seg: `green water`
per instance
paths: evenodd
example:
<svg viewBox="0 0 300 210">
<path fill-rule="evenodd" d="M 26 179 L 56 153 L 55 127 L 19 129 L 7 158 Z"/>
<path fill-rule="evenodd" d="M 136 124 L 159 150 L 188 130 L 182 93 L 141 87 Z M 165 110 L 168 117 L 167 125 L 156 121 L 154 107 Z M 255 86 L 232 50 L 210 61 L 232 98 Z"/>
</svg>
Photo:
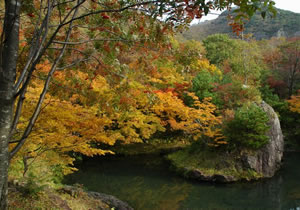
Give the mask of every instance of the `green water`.
<svg viewBox="0 0 300 210">
<path fill-rule="evenodd" d="M 68 177 L 67 184 L 78 183 L 83 184 L 85 188 L 91 191 L 96 191 L 111 194 L 127 202 L 133 207 L 138 210 L 169 210 L 184 209 L 188 210 L 205 209 L 267 209 L 274 210 L 279 209 L 300 210 L 300 153 L 286 154 L 282 168 L 273 178 L 254 182 L 246 182 L 231 184 L 215 184 L 194 182 L 186 180 L 169 171 L 167 163 L 159 156 L 108 157 L 105 157 L 84 161 L 81 165 L 78 172 Z"/>
</svg>

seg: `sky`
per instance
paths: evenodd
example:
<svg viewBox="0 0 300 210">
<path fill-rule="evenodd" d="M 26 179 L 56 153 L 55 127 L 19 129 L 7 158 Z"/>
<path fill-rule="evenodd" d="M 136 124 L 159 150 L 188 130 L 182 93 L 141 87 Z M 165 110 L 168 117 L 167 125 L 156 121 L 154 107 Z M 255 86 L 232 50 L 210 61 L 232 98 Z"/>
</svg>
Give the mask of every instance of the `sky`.
<svg viewBox="0 0 300 210">
<path fill-rule="evenodd" d="M 275 7 L 282 9 L 287 10 L 298 13 L 300 13 L 300 0 L 272 0 L 276 3 Z M 195 24 L 199 22 L 200 21 L 202 22 L 206 20 L 211 20 L 216 18 L 219 16 L 214 14 L 215 15 L 209 15 L 202 18 L 200 19 L 202 20 L 194 20 L 192 24 Z M 220 13 L 219 11 L 218 13 Z"/>
</svg>

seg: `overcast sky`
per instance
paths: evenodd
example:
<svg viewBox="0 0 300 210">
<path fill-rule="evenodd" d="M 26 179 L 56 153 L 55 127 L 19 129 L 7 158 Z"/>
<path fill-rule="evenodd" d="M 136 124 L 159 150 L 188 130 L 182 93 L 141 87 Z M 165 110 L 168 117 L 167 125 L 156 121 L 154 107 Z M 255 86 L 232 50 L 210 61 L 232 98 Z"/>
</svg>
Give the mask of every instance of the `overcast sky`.
<svg viewBox="0 0 300 210">
<path fill-rule="evenodd" d="M 286 10 L 288 10 L 298 13 L 300 13 L 300 0 L 274 0 L 276 4 L 275 6 L 278 8 Z"/>
<path fill-rule="evenodd" d="M 292 11 L 298 13 L 300 13 L 300 0 L 274 0 L 276 4 L 275 7 L 286 10 Z M 214 19 L 218 17 L 218 15 L 208 15 L 208 16 L 201 18 L 201 22 L 207 20 L 209 20 Z M 198 20 L 194 20 L 193 23 L 194 24 L 198 23 L 200 21 Z"/>
</svg>

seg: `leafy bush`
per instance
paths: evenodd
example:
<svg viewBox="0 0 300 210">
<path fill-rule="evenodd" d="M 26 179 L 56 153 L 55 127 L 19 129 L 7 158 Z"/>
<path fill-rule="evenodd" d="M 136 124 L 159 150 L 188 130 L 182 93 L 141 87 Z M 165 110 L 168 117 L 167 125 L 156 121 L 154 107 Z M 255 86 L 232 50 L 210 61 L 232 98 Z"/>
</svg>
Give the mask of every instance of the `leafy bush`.
<svg viewBox="0 0 300 210">
<path fill-rule="evenodd" d="M 205 48 L 207 53 L 206 56 L 209 61 L 213 64 L 217 65 L 221 65 L 225 60 L 229 60 L 234 57 L 237 53 L 236 52 L 236 41 L 225 34 L 216 34 L 208 36 L 204 41 L 203 39 L 203 44 Z"/>
<path fill-rule="evenodd" d="M 229 144 L 235 148 L 243 148 L 258 149 L 268 143 L 268 137 L 264 134 L 268 131 L 269 127 L 267 124 L 268 120 L 268 115 L 255 104 L 245 105 L 235 111 L 234 119 L 230 120 L 225 124 L 224 133 L 228 140 Z"/>
<path fill-rule="evenodd" d="M 25 196 L 38 197 L 40 192 L 44 190 L 46 186 L 40 183 L 38 178 L 35 174 L 31 173 L 28 173 L 28 178 L 27 176 L 26 182 L 23 188 L 22 187 L 22 191 Z"/>
<path fill-rule="evenodd" d="M 288 108 L 288 103 L 284 100 L 279 98 L 279 97 L 275 92 L 274 94 L 274 90 L 269 87 L 268 85 L 263 85 L 265 86 L 260 87 L 260 89 L 259 89 L 261 93 L 262 99 L 268 104 L 273 107 L 273 108 L 277 113 L 277 114 L 281 115 L 281 113 L 288 111 L 289 107 Z"/>
<path fill-rule="evenodd" d="M 215 93 L 211 92 L 214 87 L 215 80 L 211 74 L 207 71 L 203 70 L 204 71 L 199 72 L 192 82 L 193 86 L 192 88 L 193 92 L 195 92 L 198 97 L 202 100 L 206 97 L 214 97 Z"/>
<path fill-rule="evenodd" d="M 212 99 L 211 102 L 219 107 L 222 103 L 221 99 L 219 98 L 218 93 L 213 89 L 215 88 L 217 83 L 219 82 L 217 76 L 212 75 L 209 71 L 205 70 L 201 70 L 197 75 L 192 81 L 192 87 L 191 91 L 194 92 L 199 99 L 202 100 L 205 98 L 209 98 L 210 97 Z"/>
</svg>

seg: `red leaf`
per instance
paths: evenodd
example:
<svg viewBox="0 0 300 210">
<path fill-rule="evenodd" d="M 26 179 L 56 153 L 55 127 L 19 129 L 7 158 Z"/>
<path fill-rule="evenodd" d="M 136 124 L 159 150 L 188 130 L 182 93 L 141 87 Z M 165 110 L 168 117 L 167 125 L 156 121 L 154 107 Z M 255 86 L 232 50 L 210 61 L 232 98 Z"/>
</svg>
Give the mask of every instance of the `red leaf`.
<svg viewBox="0 0 300 210">
<path fill-rule="evenodd" d="M 109 19 L 111 18 L 107 15 L 103 14 L 101 14 L 102 18 L 105 19 Z"/>
<path fill-rule="evenodd" d="M 35 17 L 36 16 L 32 13 L 28 13 L 27 16 L 31 17 Z"/>
</svg>

